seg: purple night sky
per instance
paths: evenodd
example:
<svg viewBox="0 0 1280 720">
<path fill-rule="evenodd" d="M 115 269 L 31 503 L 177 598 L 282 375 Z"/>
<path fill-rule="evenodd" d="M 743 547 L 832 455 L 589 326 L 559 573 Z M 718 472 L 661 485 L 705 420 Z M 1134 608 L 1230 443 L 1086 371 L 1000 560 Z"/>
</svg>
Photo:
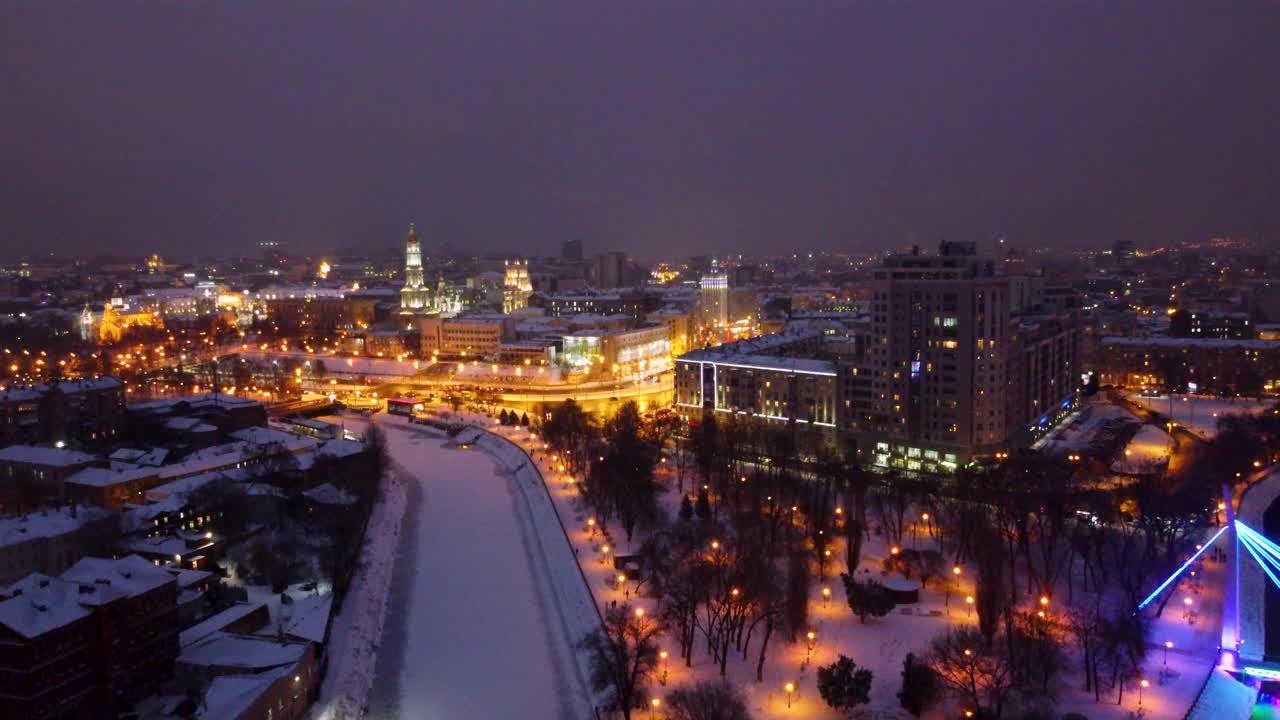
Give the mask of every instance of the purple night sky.
<svg viewBox="0 0 1280 720">
<path fill-rule="evenodd" d="M 581 238 L 589 253 L 621 248 L 648 259 L 662 253 L 861 249 L 1006 235 L 1014 246 L 1096 246 L 1124 238 L 1144 245 L 1225 235 L 1280 241 L 1280 2 L 1127 2 L 784 1 L 572 2 L 211 1 L 84 2 L 0 0 L 0 251 L 219 253 L 274 239 L 304 251 L 394 245 L 413 219 L 429 246 L 551 253 L 564 238 Z"/>
</svg>

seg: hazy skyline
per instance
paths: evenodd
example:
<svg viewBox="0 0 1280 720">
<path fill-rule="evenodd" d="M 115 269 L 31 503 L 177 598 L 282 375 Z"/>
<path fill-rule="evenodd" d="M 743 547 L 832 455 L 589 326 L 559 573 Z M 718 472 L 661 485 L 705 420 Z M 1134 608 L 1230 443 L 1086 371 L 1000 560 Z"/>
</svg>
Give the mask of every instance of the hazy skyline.
<svg viewBox="0 0 1280 720">
<path fill-rule="evenodd" d="M 1280 93 L 1280 2 L 714 2 L 676 3 L 200 2 L 0 3 L 0 242 L 6 255 L 20 252 L 217 254 L 276 239 L 301 252 L 394 245 L 412 220 L 429 247 L 549 254 L 566 238 L 581 238 L 589 254 L 618 248 L 647 259 L 666 254 L 851 250 L 1007 236 L 1012 246 L 1097 246 L 1124 238 L 1145 244 L 1238 235 L 1280 244 Z"/>
</svg>

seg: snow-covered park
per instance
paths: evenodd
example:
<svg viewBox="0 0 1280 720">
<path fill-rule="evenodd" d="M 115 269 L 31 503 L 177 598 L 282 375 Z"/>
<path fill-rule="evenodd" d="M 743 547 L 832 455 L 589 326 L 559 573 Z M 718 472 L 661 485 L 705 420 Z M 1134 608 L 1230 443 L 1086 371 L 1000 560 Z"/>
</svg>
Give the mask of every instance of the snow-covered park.
<svg viewBox="0 0 1280 720">
<path fill-rule="evenodd" d="M 1132 393 L 1125 395 L 1129 401 L 1170 418 L 1179 425 L 1204 438 L 1212 438 L 1217 432 L 1219 419 L 1234 414 L 1258 414 L 1275 405 L 1275 399 L 1239 398 L 1224 398 L 1212 396 L 1179 394 L 1150 396 Z"/>
<path fill-rule="evenodd" d="M 817 635 L 812 653 L 803 638 L 793 644 L 784 637 L 776 638 L 765 663 L 763 681 L 755 681 L 755 653 L 748 659 L 729 662 L 727 678 L 744 690 L 753 716 L 757 719 L 799 717 L 833 720 L 844 716 L 826 705 L 816 692 L 816 667 L 834 662 L 841 653 L 874 672 L 868 718 L 910 718 L 897 701 L 903 658 L 910 651 L 922 657 L 936 635 L 978 622 L 963 598 L 974 591 L 969 577 L 964 574 L 958 588 L 949 593 L 936 581 L 920 593 L 919 603 L 899 608 L 888 616 L 861 624 L 845 604 L 839 573 L 845 570 L 843 540 L 832 544 L 832 560 L 825 580 L 816 580 L 810 592 L 809 620 Z M 1144 672 L 1151 681 L 1140 700 L 1148 718 L 1182 717 L 1194 701 L 1216 660 L 1221 598 L 1218 581 L 1223 565 L 1202 560 L 1190 575 L 1172 586 L 1168 608 L 1150 623 L 1150 650 Z M 493 427 L 493 431 L 521 441 L 537 458 L 598 604 L 604 609 L 611 603 L 631 603 L 651 613 L 659 610 L 656 600 L 630 592 L 627 584 L 619 585 L 598 528 L 589 527 L 576 487 L 528 429 Z M 1059 713 L 1078 712 L 1093 720 L 1128 720 L 1138 708 L 1138 693 L 1126 691 L 1122 704 L 1106 698 L 1100 703 L 1082 689 L 1080 673 L 1072 667 L 1061 675 L 1067 686 L 1058 689 L 1056 708 Z M 719 677 L 719 668 L 708 655 L 697 653 L 690 668 L 677 661 L 676 640 L 668 635 L 664 645 L 670 652 L 665 683 L 650 689 L 659 699 L 673 687 Z M 873 535 L 864 546 L 860 570 L 879 577 L 879 566 L 891 550 L 885 538 Z M 627 545 L 620 530 L 614 527 L 615 553 L 635 550 L 645 539 L 640 533 Z M 914 535 L 912 544 L 927 550 L 933 542 L 923 530 Z M 662 500 L 674 515 L 680 495 L 669 491 Z M 950 717 L 941 705 L 922 716 L 928 718 Z M 673 482 L 669 464 L 660 473 Z M 786 683 L 795 684 L 788 703 Z"/>
<path fill-rule="evenodd" d="M 335 626 L 330 668 L 314 718 L 592 718 L 585 659 L 573 643 L 598 623 L 598 611 L 627 601 L 654 614 L 658 602 L 617 581 L 599 526 L 590 526 L 575 485 L 530 429 L 498 427 L 485 416 L 461 415 L 477 426 L 449 441 L 435 431 L 380 414 L 373 419 L 385 429 L 395 479 L 374 512 L 364 564 Z M 826 579 L 813 581 L 809 618 L 816 635 L 813 650 L 780 634 L 773 639 L 759 683 L 755 677 L 755 654 L 729 661 L 727 678 L 742 689 L 755 719 L 802 717 L 834 720 L 842 715 L 824 704 L 816 691 L 815 669 L 844 654 L 874 673 L 869 711 L 876 718 L 908 718 L 896 699 L 903 656 L 926 653 L 933 637 L 978 622 L 963 598 L 974 591 L 968 574 L 948 593 L 936 581 L 921 592 L 919 602 L 862 625 L 846 605 L 840 580 L 843 541 L 834 543 Z M 1181 717 L 1194 701 L 1215 660 L 1220 612 L 1219 563 L 1202 560 L 1186 578 L 1175 584 L 1164 615 L 1152 621 L 1145 673 L 1151 680 L 1141 700 L 1148 717 Z M 1083 692 L 1079 672 L 1069 669 L 1057 694 L 1057 712 L 1077 711 L 1094 720 L 1122 720 L 1138 709 L 1136 692 L 1126 692 L 1122 703 Z M 695 653 L 691 668 L 678 661 L 676 640 L 668 635 L 662 642 L 670 656 L 650 694 L 659 699 L 676 687 L 719 676 L 719 669 L 707 654 Z M 860 568 L 876 575 L 889 547 L 883 537 L 872 535 L 864 548 Z M 645 539 L 641 532 L 627 545 L 619 528 L 611 528 L 622 553 L 636 548 Z M 367 420 L 346 416 L 339 421 L 358 434 Z M 933 547 L 926 531 L 911 535 L 920 550 Z M 679 502 L 678 493 L 668 491 L 662 499 L 673 514 Z M 923 716 L 940 719 L 956 708 L 939 706 Z M 659 472 L 665 482 L 674 483 L 670 463 Z M 788 703 L 787 683 L 795 684 Z"/>
<path fill-rule="evenodd" d="M 1118 473 L 1133 474 L 1159 472 L 1168 464 L 1172 445 L 1171 437 L 1164 429 L 1151 425 L 1143 425 L 1128 442 L 1122 454 L 1112 465 L 1112 470 Z"/>
</svg>

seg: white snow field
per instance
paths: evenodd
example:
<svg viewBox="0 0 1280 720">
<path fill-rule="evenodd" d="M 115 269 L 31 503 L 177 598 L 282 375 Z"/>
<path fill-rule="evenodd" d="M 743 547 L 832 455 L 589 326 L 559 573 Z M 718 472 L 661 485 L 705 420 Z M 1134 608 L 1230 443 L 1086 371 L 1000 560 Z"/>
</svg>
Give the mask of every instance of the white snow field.
<svg viewBox="0 0 1280 720">
<path fill-rule="evenodd" d="M 337 622 L 330 669 L 314 717 L 322 720 L 365 717 L 381 720 L 485 719 L 518 717 L 587 720 L 593 705 L 572 643 L 598 620 L 594 604 L 536 473 L 530 466 L 510 473 L 526 460 L 520 450 L 488 434 L 469 449 L 458 449 L 436 432 L 381 414 L 374 420 L 385 429 L 391 461 L 407 477 L 407 500 L 402 500 L 403 538 L 372 522 L 366 555 L 396 556 L 394 567 L 383 579 L 380 564 L 364 568 L 354 584 L 352 600 L 365 591 L 372 606 L 380 600 L 386 624 L 344 622 L 347 608 Z M 344 423 L 358 433 L 361 422 L 345 416 Z M 341 649 L 336 636 L 342 629 L 350 636 Z M 542 493 L 543 518 L 536 511 L 537 493 Z M 377 658 L 372 672 L 361 660 Z"/>
<path fill-rule="evenodd" d="M 1235 398 L 1224 398 L 1200 395 L 1173 395 L 1172 401 L 1168 395 L 1143 396 L 1133 392 L 1125 396 L 1133 402 L 1149 410 L 1171 417 L 1173 421 L 1204 438 L 1210 438 L 1217 434 L 1217 423 L 1220 418 L 1234 414 L 1255 414 L 1263 412 L 1275 404 L 1275 399 Z"/>
</svg>

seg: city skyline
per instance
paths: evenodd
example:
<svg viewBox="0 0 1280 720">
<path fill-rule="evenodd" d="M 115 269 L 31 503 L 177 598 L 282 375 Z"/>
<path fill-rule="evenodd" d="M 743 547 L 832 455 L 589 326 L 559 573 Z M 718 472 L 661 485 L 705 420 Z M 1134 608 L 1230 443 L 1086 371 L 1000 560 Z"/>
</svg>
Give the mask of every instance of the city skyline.
<svg viewBox="0 0 1280 720">
<path fill-rule="evenodd" d="M 0 235 L 6 248 L 36 248 L 64 254 L 246 252 L 262 241 L 286 240 L 297 253 L 394 246 L 408 221 L 416 221 L 425 245 L 547 256 L 565 239 L 581 239 L 594 253 L 620 249 L 638 257 L 684 252 L 769 254 L 792 248 L 865 252 L 914 244 L 1007 237 L 1017 247 L 1100 247 L 1124 239 L 1142 246 L 1227 236 L 1275 244 L 1280 212 L 1268 199 L 1280 153 L 1274 134 L 1280 107 L 1266 80 L 1280 70 L 1280 50 L 1268 38 L 1280 11 L 1261 1 L 1222 10 L 1180 1 L 1152 14 L 1144 6 L 1091 3 L 940 8 L 909 3 L 802 8 L 740 3 L 614 9 L 568 5 L 538 8 L 323 6 L 301 17 L 292 5 L 75 8 L 47 3 L 2 11 L 10 42 L 0 44 L 0 64 L 20 70 L 0 78 L 0 91 L 22 110 L 0 119 L 0 158 L 11 171 L 0 182 Z"/>
</svg>

